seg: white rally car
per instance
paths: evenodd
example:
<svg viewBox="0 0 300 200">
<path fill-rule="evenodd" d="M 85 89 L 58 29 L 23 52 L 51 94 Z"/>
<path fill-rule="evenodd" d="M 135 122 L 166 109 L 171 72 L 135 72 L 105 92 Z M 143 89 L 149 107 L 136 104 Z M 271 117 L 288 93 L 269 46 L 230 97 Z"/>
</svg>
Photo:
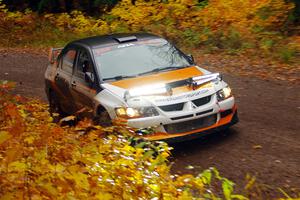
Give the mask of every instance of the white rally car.
<svg viewBox="0 0 300 200">
<path fill-rule="evenodd" d="M 71 42 L 65 48 L 51 49 L 50 54 L 50 63 L 45 73 L 46 91 L 49 100 L 51 112 L 57 112 L 63 114 L 76 114 L 91 117 L 103 126 L 112 121 L 120 121 L 137 130 L 151 129 L 152 133 L 141 136 L 151 140 L 181 141 L 204 135 L 216 129 L 226 128 L 238 122 L 237 108 L 230 88 L 219 73 L 212 73 L 196 65 L 192 57 L 185 54 L 166 40 L 160 37 L 146 33 L 136 34 L 117 34 L 91 37 Z"/>
</svg>

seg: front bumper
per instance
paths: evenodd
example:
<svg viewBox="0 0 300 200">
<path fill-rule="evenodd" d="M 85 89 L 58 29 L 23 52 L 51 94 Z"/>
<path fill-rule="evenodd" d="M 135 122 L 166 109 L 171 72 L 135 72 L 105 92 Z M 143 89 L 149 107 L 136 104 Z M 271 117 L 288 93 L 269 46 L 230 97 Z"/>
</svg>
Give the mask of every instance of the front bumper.
<svg viewBox="0 0 300 200">
<path fill-rule="evenodd" d="M 224 130 L 239 122 L 238 113 L 236 109 L 235 113 L 230 116 L 222 122 L 210 127 L 208 127 L 204 129 L 195 130 L 195 131 L 190 133 L 186 133 L 175 135 L 169 136 L 164 134 L 160 134 L 149 136 L 143 137 L 146 139 L 154 141 L 158 140 L 160 141 L 164 141 L 168 143 L 175 143 L 180 142 L 187 141 L 203 137 L 215 132 Z"/>
<path fill-rule="evenodd" d="M 141 129 L 149 127 L 153 128 L 155 133 L 148 135 L 141 136 L 146 139 L 153 140 L 163 140 L 172 142 L 192 139 L 200 136 L 205 135 L 213 130 L 217 129 L 221 129 L 232 125 L 238 122 L 237 112 L 237 108 L 235 104 L 234 97 L 231 97 L 219 103 L 216 98 L 212 98 L 210 102 L 198 108 L 185 111 L 186 112 L 176 112 L 162 113 L 160 116 L 128 120 L 127 122 L 130 127 Z M 183 118 L 181 116 L 189 116 Z"/>
</svg>

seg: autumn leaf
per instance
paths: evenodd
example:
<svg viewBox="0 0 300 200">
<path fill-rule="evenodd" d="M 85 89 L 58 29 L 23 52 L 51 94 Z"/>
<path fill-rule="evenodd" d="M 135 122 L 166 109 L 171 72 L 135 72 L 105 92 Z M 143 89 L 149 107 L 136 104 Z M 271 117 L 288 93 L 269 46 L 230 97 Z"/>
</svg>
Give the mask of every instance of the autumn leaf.
<svg viewBox="0 0 300 200">
<path fill-rule="evenodd" d="M 0 145 L 12 137 L 11 136 L 7 131 L 0 131 Z"/>
</svg>

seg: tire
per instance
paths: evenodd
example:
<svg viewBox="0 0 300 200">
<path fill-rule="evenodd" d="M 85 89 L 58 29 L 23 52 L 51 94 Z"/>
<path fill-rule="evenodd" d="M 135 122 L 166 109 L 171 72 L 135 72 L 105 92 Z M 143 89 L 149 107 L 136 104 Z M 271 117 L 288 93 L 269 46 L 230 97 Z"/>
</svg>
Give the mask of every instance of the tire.
<svg viewBox="0 0 300 200">
<path fill-rule="evenodd" d="M 50 92 L 49 99 L 49 110 L 50 114 L 53 119 L 53 122 L 57 123 L 64 115 L 64 114 L 61 109 L 61 107 L 59 103 L 59 101 L 57 97 L 54 92 Z"/>
<path fill-rule="evenodd" d="M 112 122 L 110 117 L 107 111 L 103 109 L 100 110 L 102 111 L 99 111 L 97 116 L 94 119 L 94 123 L 103 127 L 107 127 L 112 126 Z"/>
</svg>

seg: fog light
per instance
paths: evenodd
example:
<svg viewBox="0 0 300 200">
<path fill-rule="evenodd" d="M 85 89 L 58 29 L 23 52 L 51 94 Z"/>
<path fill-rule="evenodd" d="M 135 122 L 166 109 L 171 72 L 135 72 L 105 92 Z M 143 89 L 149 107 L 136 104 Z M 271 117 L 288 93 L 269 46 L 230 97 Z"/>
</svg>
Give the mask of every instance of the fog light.
<svg viewBox="0 0 300 200">
<path fill-rule="evenodd" d="M 159 114 L 155 108 L 150 106 L 148 107 L 133 108 L 131 107 L 120 107 L 115 109 L 116 114 L 118 117 L 127 118 L 132 118 L 145 117 L 158 116 Z"/>
</svg>

